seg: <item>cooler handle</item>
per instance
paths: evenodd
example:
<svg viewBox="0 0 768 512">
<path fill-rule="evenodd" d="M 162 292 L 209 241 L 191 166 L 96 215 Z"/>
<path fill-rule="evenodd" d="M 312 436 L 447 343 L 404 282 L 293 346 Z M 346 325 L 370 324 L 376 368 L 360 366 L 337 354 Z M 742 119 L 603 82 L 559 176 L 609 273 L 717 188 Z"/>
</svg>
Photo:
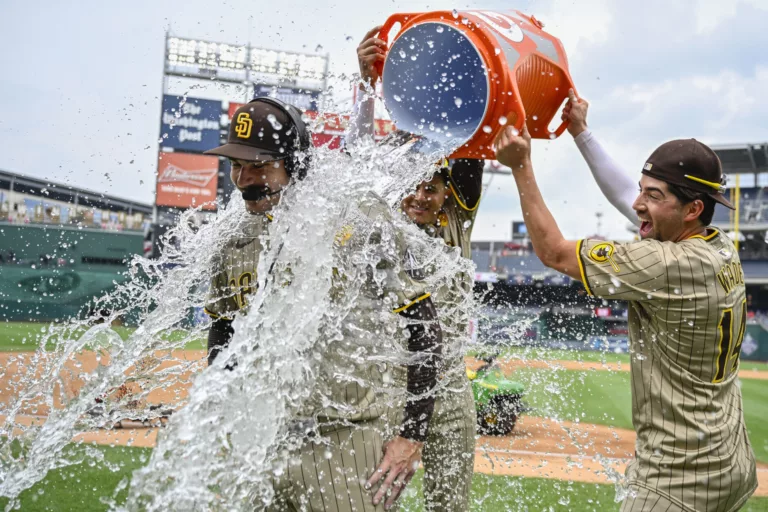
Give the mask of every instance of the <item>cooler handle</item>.
<svg viewBox="0 0 768 512">
<path fill-rule="evenodd" d="M 421 13 L 397 13 L 390 16 L 383 25 L 377 37 L 388 43 L 388 35 L 393 26 L 400 21 L 402 27 L 409 20 L 419 15 Z M 383 74 L 383 62 L 376 62 L 375 66 L 381 77 Z"/>
<path fill-rule="evenodd" d="M 567 128 L 569 124 L 569 121 L 565 120 L 558 126 L 554 132 L 550 132 L 555 135 L 555 138 L 559 137 Z M 569 81 L 569 85 L 574 91 L 574 92 L 578 98 L 578 94 L 576 90 L 575 86 L 568 76 Z"/>
</svg>

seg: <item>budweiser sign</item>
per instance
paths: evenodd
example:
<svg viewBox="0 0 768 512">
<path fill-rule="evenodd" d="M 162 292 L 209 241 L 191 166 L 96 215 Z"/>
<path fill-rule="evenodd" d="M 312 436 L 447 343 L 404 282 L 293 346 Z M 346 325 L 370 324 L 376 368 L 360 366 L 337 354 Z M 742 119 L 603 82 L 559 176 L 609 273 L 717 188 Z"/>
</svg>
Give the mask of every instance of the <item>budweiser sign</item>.
<svg viewBox="0 0 768 512">
<path fill-rule="evenodd" d="M 219 162 L 218 157 L 203 155 L 173 152 L 159 154 L 156 190 L 156 205 L 162 206 L 186 208 L 200 206 L 204 209 L 215 210 L 218 180 L 218 170 Z"/>
<path fill-rule="evenodd" d="M 218 172 L 218 168 L 194 170 L 187 170 L 170 163 L 161 173 L 158 178 L 158 183 L 175 183 L 179 182 L 202 187 L 206 187 L 213 179 L 217 177 Z"/>
</svg>

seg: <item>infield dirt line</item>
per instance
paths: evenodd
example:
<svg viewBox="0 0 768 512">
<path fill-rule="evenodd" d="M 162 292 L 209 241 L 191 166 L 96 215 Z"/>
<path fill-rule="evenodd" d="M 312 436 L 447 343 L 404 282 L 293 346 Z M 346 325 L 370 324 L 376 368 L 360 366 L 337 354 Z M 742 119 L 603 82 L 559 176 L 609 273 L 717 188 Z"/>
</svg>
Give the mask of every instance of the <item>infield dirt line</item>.
<svg viewBox="0 0 768 512">
<path fill-rule="evenodd" d="M 476 444 L 475 472 L 489 475 L 552 479 L 599 484 L 615 484 L 621 481 L 627 463 L 631 460 L 634 443 L 634 432 L 626 429 L 617 429 L 600 425 L 567 422 L 529 416 L 519 419 L 517 428 L 510 436 L 498 437 L 481 436 Z M 154 448 L 159 428 L 127 429 L 103 430 L 79 433 L 73 438 L 74 442 L 112 446 L 128 446 L 144 448 Z M 754 496 L 768 497 L 768 466 L 760 464 L 758 468 L 758 488 Z M 39 416 L 18 416 L 16 422 L 20 425 L 40 425 L 46 418 Z M 6 417 L 0 416 L 0 423 L 4 423 Z"/>
</svg>

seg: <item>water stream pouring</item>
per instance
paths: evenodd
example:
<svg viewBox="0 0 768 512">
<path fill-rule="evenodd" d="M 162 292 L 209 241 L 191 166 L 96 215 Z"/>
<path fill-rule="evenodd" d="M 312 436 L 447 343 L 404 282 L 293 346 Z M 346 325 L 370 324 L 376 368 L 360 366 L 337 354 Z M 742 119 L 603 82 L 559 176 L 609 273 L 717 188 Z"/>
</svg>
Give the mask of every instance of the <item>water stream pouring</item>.
<svg viewBox="0 0 768 512">
<path fill-rule="evenodd" d="M 383 92 L 386 104 L 398 128 L 454 148 L 451 158 L 493 158 L 492 141 L 505 124 L 521 129 L 525 119 L 532 137 L 545 139 L 556 138 L 566 129 L 565 122 L 551 132 L 548 127 L 571 88 L 575 88 L 569 73 L 566 54 L 560 40 L 542 30 L 543 25 L 535 18 L 516 11 L 437 11 L 425 13 L 393 14 L 383 26 L 378 37 L 386 41 L 397 24 L 401 27 L 392 40 L 382 71 Z"/>
</svg>

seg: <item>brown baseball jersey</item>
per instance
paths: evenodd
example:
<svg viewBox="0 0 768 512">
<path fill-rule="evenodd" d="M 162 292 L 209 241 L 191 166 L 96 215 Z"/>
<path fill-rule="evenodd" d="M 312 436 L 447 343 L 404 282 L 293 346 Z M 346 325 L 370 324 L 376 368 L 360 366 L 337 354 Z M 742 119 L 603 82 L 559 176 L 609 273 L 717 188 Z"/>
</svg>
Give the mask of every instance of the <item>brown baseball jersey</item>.
<svg viewBox="0 0 768 512">
<path fill-rule="evenodd" d="M 584 239 L 576 244 L 582 280 L 587 292 L 598 297 L 628 301 L 633 423 L 637 434 L 636 456 L 626 470 L 629 488 L 660 496 L 684 510 L 722 512 L 739 509 L 757 487 L 755 460 L 744 422 L 737 374 L 747 315 L 744 279 L 738 254 L 730 239 L 710 227 L 705 235 L 697 235 L 677 243 L 648 240 L 626 244 Z M 626 500 L 625 509 L 642 510 L 641 502 Z"/>
<path fill-rule="evenodd" d="M 386 400 L 381 395 L 390 391 L 384 385 L 392 380 L 391 372 L 394 365 L 385 363 L 405 342 L 400 317 L 396 314 L 431 296 L 418 281 L 406 272 L 403 263 L 407 254 L 404 236 L 393 226 L 390 209 L 382 200 L 371 194 L 347 211 L 334 243 L 337 267 L 333 272 L 331 293 L 334 301 L 343 301 L 350 292 L 355 299 L 342 325 L 343 339 L 331 341 L 323 354 L 316 381 L 317 392 L 300 416 L 325 423 L 339 420 L 358 421 L 378 418 L 386 411 Z M 211 317 L 231 319 L 247 305 L 248 295 L 256 290 L 258 261 L 264 248 L 270 217 L 257 215 L 247 226 L 245 234 L 223 247 L 211 285 L 206 311 Z M 376 275 L 371 274 L 366 261 L 377 260 Z M 363 283 L 362 289 L 348 290 L 348 282 Z M 364 250 L 365 260 L 355 257 Z"/>
</svg>

